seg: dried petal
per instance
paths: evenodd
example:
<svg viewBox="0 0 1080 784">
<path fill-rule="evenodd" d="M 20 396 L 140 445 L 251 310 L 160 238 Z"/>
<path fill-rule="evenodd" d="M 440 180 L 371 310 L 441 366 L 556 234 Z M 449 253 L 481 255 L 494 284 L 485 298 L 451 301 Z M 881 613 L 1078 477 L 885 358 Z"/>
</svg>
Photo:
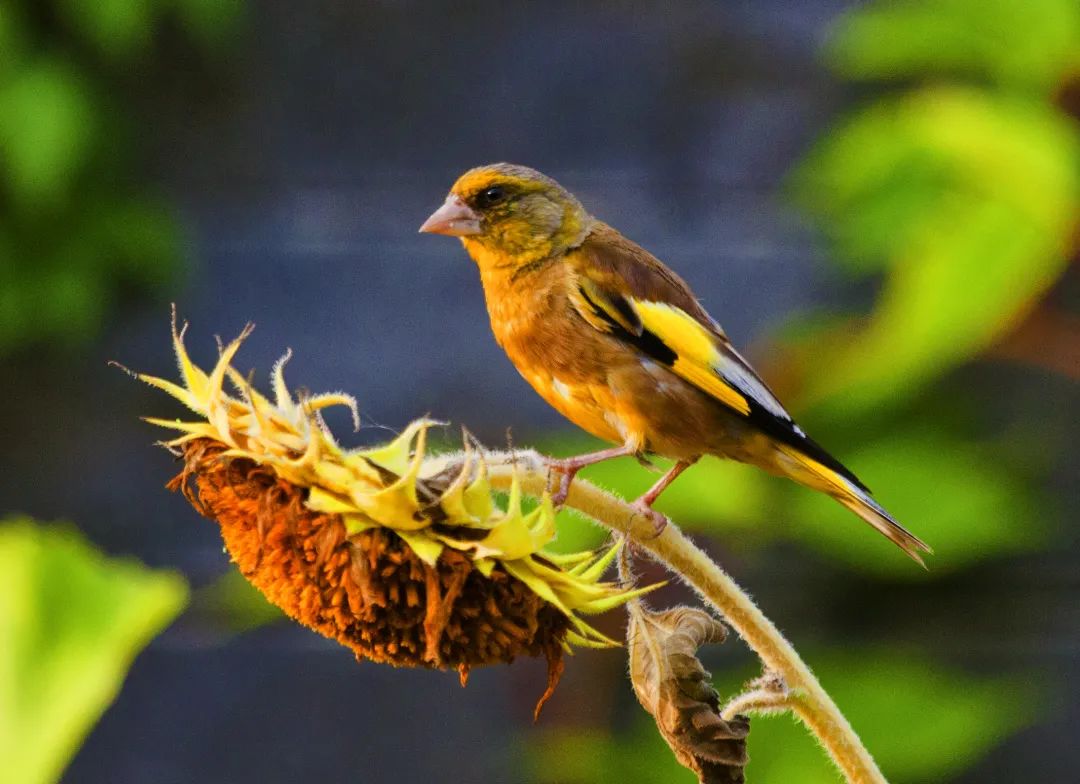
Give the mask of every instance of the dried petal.
<svg viewBox="0 0 1080 784">
<path fill-rule="evenodd" d="M 727 784 L 744 781 L 744 768 L 748 761 L 745 740 L 749 731 L 749 720 L 740 714 L 726 722 L 720 715 L 719 696 L 709 682 L 710 676 L 696 657 L 696 650 L 705 643 L 722 642 L 726 636 L 725 626 L 700 608 L 680 607 L 660 612 L 651 611 L 638 599 L 627 604 L 630 620 L 627 633 L 632 684 L 641 704 L 654 718 L 660 732 L 681 764 L 697 773 L 702 784 Z"/>
</svg>

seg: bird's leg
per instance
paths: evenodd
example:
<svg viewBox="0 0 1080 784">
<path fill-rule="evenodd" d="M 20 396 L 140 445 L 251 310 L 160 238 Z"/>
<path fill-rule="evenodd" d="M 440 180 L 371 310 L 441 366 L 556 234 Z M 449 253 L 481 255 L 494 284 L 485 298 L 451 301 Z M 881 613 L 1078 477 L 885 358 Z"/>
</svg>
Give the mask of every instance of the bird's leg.
<svg viewBox="0 0 1080 784">
<path fill-rule="evenodd" d="M 565 503 L 573 479 L 582 468 L 610 459 L 618 457 L 635 455 L 639 449 L 635 443 L 627 443 L 620 446 L 563 459 L 552 459 L 548 461 L 548 467 L 551 472 L 559 477 L 558 485 L 551 497 L 552 502 L 557 509 Z"/>
<path fill-rule="evenodd" d="M 668 522 L 667 517 L 654 509 L 652 505 L 666 488 L 687 468 L 695 463 L 700 457 L 694 457 L 689 459 L 678 461 L 645 493 L 633 503 L 634 508 L 642 513 L 655 525 L 655 536 L 660 536 Z"/>
</svg>

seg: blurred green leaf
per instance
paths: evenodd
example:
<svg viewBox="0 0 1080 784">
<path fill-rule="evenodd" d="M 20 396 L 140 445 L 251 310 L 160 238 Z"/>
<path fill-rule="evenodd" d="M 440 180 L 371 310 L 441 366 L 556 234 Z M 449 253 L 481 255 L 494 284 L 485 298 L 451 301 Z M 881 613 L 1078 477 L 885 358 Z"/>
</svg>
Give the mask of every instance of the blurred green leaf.
<svg viewBox="0 0 1080 784">
<path fill-rule="evenodd" d="M 24 56 L 27 43 L 27 34 L 22 13 L 11 3 L 0 4 L 0 81 L 6 78 L 8 74 Z"/>
<path fill-rule="evenodd" d="M 610 531 L 570 510 L 562 510 L 556 515 L 557 538 L 548 546 L 551 551 L 566 553 L 579 552 L 597 549 L 610 539 Z"/>
<path fill-rule="evenodd" d="M 244 6 L 243 0 L 98 0 L 89 3 L 78 0 L 63 0 L 60 7 L 64 16 L 73 27 L 102 54 L 117 61 L 129 60 L 150 47 L 155 28 L 166 16 L 175 16 L 204 47 L 218 46 L 234 34 Z"/>
<path fill-rule="evenodd" d="M 919 432 L 898 432 L 876 439 L 849 455 L 848 465 L 858 466 L 858 474 L 872 486 L 876 498 L 903 524 L 925 540 L 936 552 L 928 559 L 929 573 L 919 570 L 891 544 L 832 499 L 793 485 L 786 489 L 789 502 L 785 531 L 832 558 L 840 559 L 857 571 L 870 572 L 894 578 L 923 579 L 947 573 L 988 557 L 1033 550 L 1045 540 L 1050 524 L 1026 481 L 990 450 L 931 431 Z"/>
<path fill-rule="evenodd" d="M 43 11 L 27 0 L 0 5 L 0 197 L 6 208 L 0 215 L 0 355 L 41 344 L 75 345 L 93 338 L 123 294 L 159 290 L 176 282 L 182 244 L 173 210 L 164 200 L 133 187 L 131 141 L 134 128 L 125 114 L 114 83 L 137 59 L 157 55 L 152 46 L 157 30 L 181 25 L 204 51 L 234 37 L 244 4 L 241 0 L 58 0 Z"/>
<path fill-rule="evenodd" d="M 40 60 L 17 71 L 6 84 L 0 85 L 0 156 L 2 175 L 17 203 L 35 209 L 47 204 L 54 204 L 67 194 L 80 167 L 85 163 L 96 134 L 97 110 L 83 77 L 71 66 L 56 58 Z"/>
<path fill-rule="evenodd" d="M 89 216 L 90 224 L 88 231 L 100 248 L 100 258 L 108 260 L 107 265 L 111 274 L 124 283 L 151 290 L 163 288 L 174 281 L 179 262 L 181 239 L 177 223 L 168 206 L 149 197 L 100 204 Z"/>
<path fill-rule="evenodd" d="M 679 764 L 651 721 L 637 721 L 628 735 L 619 736 L 594 728 L 570 727 L 531 733 L 524 748 L 525 779 L 536 784 L 648 784 L 690 784 L 697 781 L 697 776 Z"/>
<path fill-rule="evenodd" d="M 92 268 L 81 268 L 76 264 L 62 265 L 53 259 L 43 259 L 42 269 L 34 275 L 11 275 L 12 270 L 0 271 L 0 354 L 34 341 L 51 340 L 61 344 L 75 344 L 96 333 L 112 300 L 111 292 L 104 284 L 103 276 Z"/>
<path fill-rule="evenodd" d="M 846 262 L 855 269 L 887 268 L 888 272 L 882 296 L 866 327 L 853 340 L 838 342 L 816 360 L 807 395 L 809 401 L 835 404 L 845 417 L 896 404 L 953 365 L 984 349 L 1004 332 L 1062 273 L 1080 204 L 1080 145 L 1074 125 L 1045 106 L 958 89 L 921 90 L 903 99 L 870 107 L 837 128 L 816 149 L 794 179 L 799 200 L 822 219 Z M 804 336 L 805 346 L 820 345 L 820 337 Z"/>
<path fill-rule="evenodd" d="M 95 0 L 89 3 L 82 0 L 64 0 L 57 6 L 68 22 L 103 55 L 119 60 L 127 59 L 146 48 L 150 41 L 153 27 L 153 17 L 160 0 Z"/>
<path fill-rule="evenodd" d="M 174 281 L 179 263 L 180 241 L 175 221 L 166 208 L 151 200 L 112 200 L 102 194 L 95 203 L 66 218 L 65 231 L 48 238 L 15 241 L 0 222 L 0 354 L 34 341 L 51 341 L 62 344 L 77 344 L 97 334 L 115 300 L 118 284 L 145 290 L 161 289 Z"/>
<path fill-rule="evenodd" d="M 997 744 L 1033 720 L 1041 697 L 1039 687 L 1026 678 L 1002 678 L 984 679 L 953 670 L 918 655 L 905 655 L 892 651 L 860 651 L 856 653 L 833 653 L 812 657 L 814 669 L 822 683 L 860 735 L 890 782 L 946 781 L 975 762 Z M 790 717 L 761 717 L 753 719 L 749 743 L 751 763 L 747 771 L 747 780 L 767 784 L 834 784 L 838 776 L 803 726 Z"/>
<path fill-rule="evenodd" d="M 215 580 L 197 591 L 192 602 L 192 613 L 200 618 L 212 620 L 216 625 L 238 634 L 286 619 L 284 613 L 269 601 L 235 569 L 230 569 Z"/>
<path fill-rule="evenodd" d="M 987 78 L 1006 84 L 1045 90 L 1053 89 L 1064 72 L 1080 64 L 1080 5 L 1071 0 L 879 0 L 850 10 L 835 26 L 827 53 L 828 60 L 840 73 L 852 78 L 886 78 L 920 76 L 932 71 Z"/>
<path fill-rule="evenodd" d="M 866 650 L 855 653 L 830 653 L 810 659 L 822 683 L 853 724 L 891 782 L 944 781 L 973 764 L 998 743 L 1033 720 L 1041 695 L 1039 687 L 1026 678 L 983 679 L 942 666 L 918 655 Z M 571 728 L 552 731 L 539 738 L 531 735 L 525 754 L 525 767 L 530 781 L 540 784 L 619 784 L 628 781 L 651 784 L 694 780 L 694 776 L 678 765 L 652 725 L 642 718 L 628 735 L 614 736 L 593 729 Z M 835 784 L 839 776 L 807 730 L 791 716 L 753 717 L 749 739 L 750 762 L 746 780 L 761 784 Z M 736 688 L 737 674 L 725 672 L 720 679 L 730 682 L 728 695 Z"/>
<path fill-rule="evenodd" d="M 194 37 L 198 38 L 203 45 L 209 47 L 217 47 L 229 40 L 235 34 L 238 23 L 241 19 L 245 4 L 242 0 L 173 0 L 183 22 Z"/>
<path fill-rule="evenodd" d="M 62 337 L 68 342 L 75 342 L 78 338 L 95 333 L 109 304 L 109 295 L 100 276 L 84 274 L 75 264 L 56 268 L 31 281 L 29 286 L 23 291 L 24 299 L 23 304 L 28 317 L 36 321 L 36 328 L 48 325 L 62 326 Z"/>
<path fill-rule="evenodd" d="M 41 527 L 26 519 L 14 518 L 0 524 L 0 750 L 6 779 L 24 784 L 45 784 L 56 780 L 92 725 L 115 697 L 136 654 L 177 615 L 187 601 L 186 583 L 176 574 L 152 571 L 133 561 L 106 558 L 83 539 L 74 528 Z"/>
</svg>

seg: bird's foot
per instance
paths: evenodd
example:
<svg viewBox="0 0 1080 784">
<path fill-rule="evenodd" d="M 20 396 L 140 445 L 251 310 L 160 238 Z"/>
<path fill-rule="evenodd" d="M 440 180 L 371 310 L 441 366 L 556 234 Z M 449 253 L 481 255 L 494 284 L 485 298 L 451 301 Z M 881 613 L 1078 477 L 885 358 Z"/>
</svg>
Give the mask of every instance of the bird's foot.
<svg viewBox="0 0 1080 784">
<path fill-rule="evenodd" d="M 566 502 L 573 479 L 580 470 L 588 466 L 613 458 L 637 454 L 639 450 L 635 441 L 622 445 L 573 457 L 557 459 L 551 457 L 547 461 L 547 466 L 549 470 L 549 485 L 557 476 L 557 483 L 552 494 L 551 499 L 555 507 L 559 508 Z"/>
<path fill-rule="evenodd" d="M 669 522 L 667 517 L 653 508 L 644 497 L 633 502 L 632 507 L 636 512 L 642 514 L 652 524 L 654 529 L 652 535 L 648 538 L 655 538 L 661 535 L 667 526 Z"/>
<path fill-rule="evenodd" d="M 581 467 L 571 461 L 559 460 L 549 460 L 548 464 L 549 474 L 549 488 L 551 492 L 551 500 L 555 509 L 560 509 L 566 502 L 572 482 Z"/>
</svg>

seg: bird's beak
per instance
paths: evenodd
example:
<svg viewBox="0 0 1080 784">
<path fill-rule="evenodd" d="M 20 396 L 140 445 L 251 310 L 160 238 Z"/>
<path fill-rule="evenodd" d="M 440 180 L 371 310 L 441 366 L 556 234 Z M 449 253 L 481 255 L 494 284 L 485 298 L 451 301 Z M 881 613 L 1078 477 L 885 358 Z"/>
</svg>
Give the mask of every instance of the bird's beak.
<svg viewBox="0 0 1080 784">
<path fill-rule="evenodd" d="M 481 234 L 480 217 L 456 195 L 450 194 L 446 200 L 419 228 L 419 233 L 431 233 L 452 236 L 463 236 Z"/>
</svg>

